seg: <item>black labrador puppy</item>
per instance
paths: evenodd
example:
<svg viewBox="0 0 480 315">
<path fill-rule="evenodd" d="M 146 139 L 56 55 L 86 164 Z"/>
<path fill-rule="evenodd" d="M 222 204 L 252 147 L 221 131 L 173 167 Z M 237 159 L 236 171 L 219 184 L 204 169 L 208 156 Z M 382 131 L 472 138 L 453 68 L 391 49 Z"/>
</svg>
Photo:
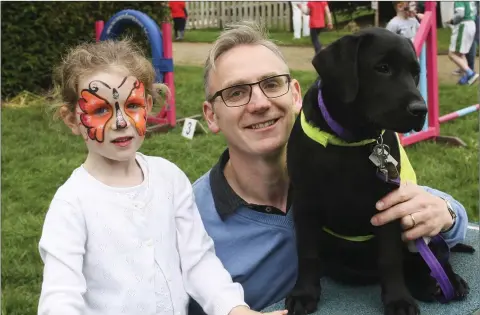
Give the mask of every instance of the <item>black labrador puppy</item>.
<svg viewBox="0 0 480 315">
<path fill-rule="evenodd" d="M 411 41 L 381 28 L 369 28 L 341 38 L 316 55 L 312 62 L 320 77 L 309 89 L 304 97 L 302 112 L 295 122 L 287 147 L 287 165 L 294 192 L 294 217 L 298 243 L 299 271 L 296 285 L 286 300 L 286 307 L 291 315 L 315 312 L 321 293 L 320 278 L 324 275 L 352 284 L 380 283 L 385 314 L 420 314 L 414 298 L 425 301 L 431 301 L 440 294 L 436 280 L 430 276 L 430 269 L 419 254 L 410 252 L 401 238 L 402 229 L 399 220 L 376 228 L 369 221 L 376 213 L 375 202 L 398 187 L 401 164 L 399 141 L 395 132 L 403 133 L 422 130 L 428 109 L 418 89 L 420 67 Z M 455 299 L 463 299 L 470 292 L 467 283 L 454 273 L 447 260 L 443 267 L 454 289 Z M 439 257 L 449 250 L 430 243 L 431 251 Z"/>
</svg>

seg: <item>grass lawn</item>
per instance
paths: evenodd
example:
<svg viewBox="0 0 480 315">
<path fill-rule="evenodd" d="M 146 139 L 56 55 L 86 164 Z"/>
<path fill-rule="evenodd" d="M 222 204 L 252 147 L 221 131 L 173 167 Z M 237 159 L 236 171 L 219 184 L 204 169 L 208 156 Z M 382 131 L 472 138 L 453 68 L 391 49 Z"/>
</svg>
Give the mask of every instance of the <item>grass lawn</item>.
<svg viewBox="0 0 480 315">
<path fill-rule="evenodd" d="M 216 40 L 220 33 L 220 29 L 186 29 L 184 41 L 189 42 L 204 42 L 211 43 Z M 312 46 L 310 39 L 310 37 L 303 37 L 300 39 L 293 39 L 293 33 L 284 31 L 269 31 L 271 38 L 275 40 L 280 45 L 308 46 L 308 47 Z M 439 54 L 447 54 L 450 40 L 450 36 L 451 32 L 450 29 L 439 28 L 437 29 L 438 51 Z M 349 33 L 348 31 L 340 30 L 335 30 L 331 31 L 327 31 L 320 34 L 320 41 L 326 45 Z"/>
<path fill-rule="evenodd" d="M 55 191 L 85 159 L 85 149 L 81 139 L 70 134 L 61 123 L 52 122 L 51 117 L 42 106 L 2 108 L 2 184 L 3 192 L 1 196 L 2 208 L 2 315 L 35 315 L 42 278 L 42 266 L 38 251 L 38 243 L 46 210 Z M 420 183 L 432 186 L 450 193 L 465 205 L 471 221 L 478 221 L 478 115 L 473 114 L 441 126 L 443 135 L 459 135 L 469 146 L 465 148 L 454 148 L 432 143 L 422 143 L 406 149 L 416 170 Z M 166 134 L 156 134 L 147 139 L 141 151 L 146 154 L 162 156 L 178 164 L 193 181 L 209 169 L 216 161 L 225 146 L 221 136 L 210 134 L 200 134 L 191 141 L 180 136 L 181 127 Z M 175 70 L 178 118 L 201 113 L 202 89 L 202 70 L 197 67 L 177 66 Z M 477 102 L 476 88 L 444 85 L 440 89 L 441 112 L 446 113 Z M 313 78 L 312 72 L 293 72 L 303 87 L 307 87 Z"/>
</svg>

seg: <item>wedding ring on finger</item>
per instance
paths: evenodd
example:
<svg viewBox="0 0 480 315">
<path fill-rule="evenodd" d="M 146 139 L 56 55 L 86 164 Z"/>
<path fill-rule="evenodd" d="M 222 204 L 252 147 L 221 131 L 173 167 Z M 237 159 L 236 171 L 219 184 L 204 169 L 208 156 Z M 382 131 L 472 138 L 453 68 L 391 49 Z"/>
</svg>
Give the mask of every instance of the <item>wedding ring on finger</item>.
<svg viewBox="0 0 480 315">
<path fill-rule="evenodd" d="M 414 218 L 413 214 L 410 214 L 410 216 L 412 220 L 413 225 L 412 226 L 411 228 L 414 228 L 416 226 L 416 222 Z"/>
</svg>

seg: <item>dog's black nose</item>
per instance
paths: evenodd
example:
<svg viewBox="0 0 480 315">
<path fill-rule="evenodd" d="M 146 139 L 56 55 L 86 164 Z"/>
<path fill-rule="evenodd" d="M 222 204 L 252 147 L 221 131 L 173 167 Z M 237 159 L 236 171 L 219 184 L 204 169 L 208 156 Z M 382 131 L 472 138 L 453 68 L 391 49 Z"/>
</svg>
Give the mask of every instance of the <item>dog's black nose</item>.
<svg viewBox="0 0 480 315">
<path fill-rule="evenodd" d="M 415 102 L 411 102 L 408 106 L 407 109 L 409 113 L 415 116 L 421 116 L 426 114 L 427 112 L 427 104 L 426 106 L 425 102 L 419 101 L 413 101 Z"/>
</svg>

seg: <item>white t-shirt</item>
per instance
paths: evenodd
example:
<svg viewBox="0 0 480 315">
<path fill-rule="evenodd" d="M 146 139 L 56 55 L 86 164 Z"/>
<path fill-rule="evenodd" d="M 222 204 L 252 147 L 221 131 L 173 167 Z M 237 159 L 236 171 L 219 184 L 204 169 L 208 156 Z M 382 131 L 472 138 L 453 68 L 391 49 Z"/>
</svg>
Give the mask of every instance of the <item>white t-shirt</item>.
<svg viewBox="0 0 480 315">
<path fill-rule="evenodd" d="M 409 39 L 413 42 L 415 36 L 417 32 L 420 25 L 416 18 L 412 17 L 406 19 L 396 16 L 390 20 L 386 27 L 390 31 L 397 34 L 401 35 Z"/>
<path fill-rule="evenodd" d="M 240 284 L 232 282 L 231 277 L 215 254 L 213 242 L 206 232 L 196 206 L 190 182 L 184 173 L 172 163 L 159 157 L 152 157 L 137 153 L 137 161 L 143 170 L 144 180 L 139 186 L 127 188 L 116 188 L 108 186 L 95 179 L 81 166 L 73 171 L 70 177 L 57 191 L 47 212 L 39 245 L 41 257 L 45 265 L 38 311 L 38 315 L 89 315 L 152 314 L 186 315 L 190 296 L 196 300 L 208 314 L 227 315 L 234 306 L 245 305 L 243 290 Z"/>
</svg>

